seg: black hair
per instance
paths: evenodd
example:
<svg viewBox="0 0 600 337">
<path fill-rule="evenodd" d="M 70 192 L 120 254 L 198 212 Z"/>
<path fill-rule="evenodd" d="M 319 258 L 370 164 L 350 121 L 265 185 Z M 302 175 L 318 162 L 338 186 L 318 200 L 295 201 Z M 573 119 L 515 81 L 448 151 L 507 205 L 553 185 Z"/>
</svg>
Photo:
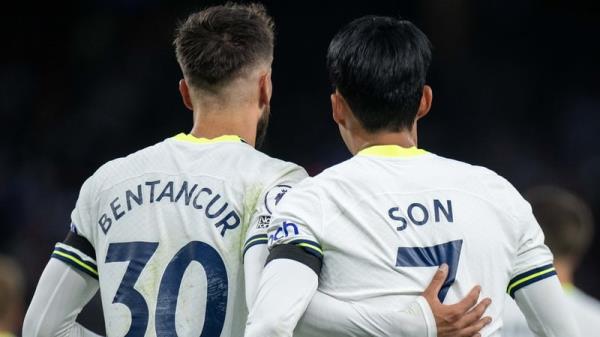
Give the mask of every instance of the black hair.
<svg viewBox="0 0 600 337">
<path fill-rule="evenodd" d="M 263 4 L 239 4 L 227 3 L 226 5 L 214 6 L 192 14 L 177 28 L 174 42 L 177 59 L 184 74 L 192 86 L 208 90 L 215 91 L 245 71 L 261 62 L 271 62 L 273 56 L 274 38 L 274 26 L 272 18 L 267 14 Z"/>
<path fill-rule="evenodd" d="M 388 131 L 399 131 L 405 129 L 411 129 L 419 107 L 423 89 L 431 59 L 431 45 L 425 34 L 409 21 L 390 17 L 366 16 L 353 21 L 341 29 L 330 43 L 327 58 L 327 64 L 332 85 L 339 91 L 348 103 L 353 113 L 367 132 Z"/>
</svg>

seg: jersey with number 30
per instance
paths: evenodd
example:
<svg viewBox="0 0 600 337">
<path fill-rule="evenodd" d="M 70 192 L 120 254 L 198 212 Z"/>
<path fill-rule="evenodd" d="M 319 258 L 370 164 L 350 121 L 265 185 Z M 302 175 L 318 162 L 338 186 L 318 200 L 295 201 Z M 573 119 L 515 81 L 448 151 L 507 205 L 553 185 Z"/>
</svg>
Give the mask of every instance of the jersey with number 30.
<svg viewBox="0 0 600 337">
<path fill-rule="evenodd" d="M 323 259 L 318 290 L 341 300 L 382 307 L 400 307 L 423 292 L 439 264 L 449 264 L 449 276 L 439 295 L 443 303 L 454 303 L 465 296 L 474 285 L 480 284 L 483 290 L 482 295 L 491 297 L 493 301 L 487 313 L 495 320 L 481 332 L 483 336 L 496 336 L 500 334 L 502 308 L 506 290 L 511 294 L 527 285 L 555 274 L 550 251 L 544 244 L 543 233 L 532 214 L 530 206 L 507 181 L 487 169 L 443 158 L 419 149 L 387 145 L 367 148 L 351 159 L 303 181 L 282 201 L 274 215 L 269 234 L 269 245 L 291 244 L 300 246 L 307 252 Z"/>
<path fill-rule="evenodd" d="M 266 231 L 272 210 L 291 185 L 306 177 L 305 171 L 296 165 L 271 158 L 256 150 L 236 136 L 223 136 L 213 139 L 196 138 L 190 135 L 181 134 L 125 157 L 107 163 L 83 184 L 72 218 L 71 230 L 65 242 L 57 244 L 52 256 L 99 279 L 107 336 L 241 336 L 247 314 L 243 286 L 243 251 L 254 245 L 267 243 Z"/>
</svg>

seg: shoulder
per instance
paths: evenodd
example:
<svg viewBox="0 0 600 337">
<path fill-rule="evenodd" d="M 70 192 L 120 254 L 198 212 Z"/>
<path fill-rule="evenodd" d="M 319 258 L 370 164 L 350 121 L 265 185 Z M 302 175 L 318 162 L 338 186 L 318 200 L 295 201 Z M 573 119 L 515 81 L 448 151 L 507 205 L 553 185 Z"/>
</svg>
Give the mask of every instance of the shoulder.
<svg viewBox="0 0 600 337">
<path fill-rule="evenodd" d="M 494 171 L 486 167 L 472 164 L 458 160 L 445 157 L 435 154 L 431 154 L 432 160 L 438 161 L 438 167 L 441 167 L 444 171 L 449 169 L 455 172 L 461 173 L 466 176 L 475 177 L 481 180 L 486 182 L 497 183 L 503 183 L 508 182 L 504 178 Z"/>
<path fill-rule="evenodd" d="M 361 169 L 357 167 L 352 158 L 345 161 L 327 168 L 320 173 L 312 177 L 308 177 L 297 184 L 293 191 L 295 195 L 305 195 L 302 197 L 306 197 L 309 195 L 316 197 L 322 201 L 333 194 L 337 194 L 337 191 L 355 183 L 354 179 L 358 179 L 359 175 L 354 173 Z"/>
<path fill-rule="evenodd" d="M 475 192 L 483 197 L 488 197 L 492 199 L 515 199 L 521 201 L 523 199 L 515 187 L 505 178 L 496 172 L 484 166 L 474 165 L 464 162 L 435 155 L 435 159 L 441 163 L 440 169 L 447 172 L 452 172 L 465 182 L 465 186 L 470 186 Z"/>
<path fill-rule="evenodd" d="M 245 150 L 253 159 L 248 163 L 243 164 L 248 169 L 246 172 L 252 181 L 261 181 L 266 185 L 271 185 L 281 180 L 291 181 L 294 184 L 308 177 L 306 170 L 297 164 L 272 157 L 249 146 Z"/>
<path fill-rule="evenodd" d="M 153 158 L 156 158 L 166 152 L 165 141 L 163 141 L 139 150 L 124 157 L 116 158 L 105 163 L 98 168 L 83 184 L 80 194 L 93 194 L 97 195 L 102 191 L 133 175 L 137 174 L 145 169 Z"/>
</svg>

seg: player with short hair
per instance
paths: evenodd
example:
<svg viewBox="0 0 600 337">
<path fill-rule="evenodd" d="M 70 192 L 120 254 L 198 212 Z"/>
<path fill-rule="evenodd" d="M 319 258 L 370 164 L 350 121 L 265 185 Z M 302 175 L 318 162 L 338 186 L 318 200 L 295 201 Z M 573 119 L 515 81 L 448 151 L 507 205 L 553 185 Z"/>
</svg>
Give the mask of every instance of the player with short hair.
<svg viewBox="0 0 600 337">
<path fill-rule="evenodd" d="M 24 323 L 23 336 L 97 336 L 74 321 L 83 307 L 100 288 L 108 336 L 207 336 L 242 336 L 247 313 L 246 303 L 251 304 L 266 257 L 266 231 L 272 211 L 291 187 L 306 176 L 305 171 L 297 165 L 272 158 L 254 149 L 266 131 L 271 93 L 271 66 L 273 55 L 273 23 L 262 5 L 229 5 L 211 7 L 191 15 L 178 28 L 174 44 L 178 61 L 184 76 L 179 85 L 184 104 L 193 112 L 194 126 L 189 134 L 180 134 L 127 156 L 105 163 L 83 184 L 72 216 L 70 230 L 64 242 L 57 244 L 39 282 Z M 463 315 L 474 305 L 478 295 L 476 291 L 466 298 L 462 307 L 444 306 L 433 299 L 444 278 L 439 276 L 424 296 L 432 305 L 386 308 L 361 314 L 347 304 L 328 297 L 315 297 L 315 308 L 329 313 L 312 324 L 318 329 L 368 329 L 372 323 L 386 320 L 392 331 L 419 331 L 427 329 L 426 315 L 444 318 L 432 323 L 449 336 L 464 329 L 464 325 L 477 324 L 483 312 L 481 303 L 475 309 L 477 315 Z"/>
<path fill-rule="evenodd" d="M 525 194 L 526 199 L 530 202 L 534 214 L 545 234 L 547 244 L 554 255 L 554 263 L 558 277 L 566 294 L 568 308 L 573 314 L 582 336 L 592 336 L 600 332 L 600 302 L 574 286 L 574 274 L 582 258 L 588 250 L 594 235 L 594 221 L 590 208 L 582 199 L 565 189 L 553 186 L 539 186 L 528 190 Z M 502 332 L 509 337 L 534 337 L 533 333 L 529 328 L 524 317 L 512 299 L 507 299 L 503 318 L 505 327 Z"/>
<path fill-rule="evenodd" d="M 426 36 L 409 21 L 389 17 L 367 16 L 353 21 L 340 30 L 330 43 L 327 58 L 329 72 L 335 91 L 331 96 L 333 116 L 344 142 L 354 157 L 303 181 L 282 200 L 272 219 L 269 235 L 270 254 L 262 278 L 257 298 L 248 318 L 246 337 L 290 336 L 316 289 L 339 300 L 352 302 L 366 311 L 410 302 L 423 290 L 431 274 L 441 262 L 449 265 L 449 276 L 438 296 L 445 303 L 453 303 L 476 283 L 481 284 L 484 294 L 494 300 L 486 313 L 494 320 L 476 336 L 499 336 L 502 325 L 501 315 L 507 286 L 538 336 L 579 336 L 571 314 L 564 305 L 565 300 L 552 263 L 552 254 L 544 242 L 544 236 L 532 213 L 529 205 L 508 182 L 490 170 L 441 157 L 417 147 L 417 124 L 431 109 L 432 91 L 425 81 L 431 58 L 430 44 Z M 301 322 L 296 331 L 303 331 Z M 310 333 L 296 336 L 316 336 Z M 311 281 L 299 283 L 298 279 Z"/>
<path fill-rule="evenodd" d="M 201 330 L 203 336 L 233 336 L 242 334 L 246 311 L 243 282 L 245 278 L 249 290 L 262 269 L 247 270 L 244 278 L 243 252 L 247 260 L 262 258 L 263 252 L 251 248 L 266 243 L 265 230 L 277 197 L 307 175 L 300 166 L 269 157 L 255 149 L 266 131 L 271 93 L 271 67 L 274 43 L 273 22 L 261 5 L 229 5 L 211 7 L 191 15 L 179 25 L 174 42 L 176 56 L 184 77 L 178 84 L 185 106 L 193 111 L 194 125 L 189 135 L 182 133 L 127 156 L 105 163 L 83 185 L 72 217 L 71 230 L 64 242 L 58 243 L 42 276 L 27 315 L 24 331 L 25 336 L 68 335 L 69 328 L 76 335 L 92 335 L 74 322 L 79 310 L 100 287 L 107 334 L 111 336 L 197 336 Z M 64 299 L 60 294 L 67 289 L 74 298 Z"/>
</svg>

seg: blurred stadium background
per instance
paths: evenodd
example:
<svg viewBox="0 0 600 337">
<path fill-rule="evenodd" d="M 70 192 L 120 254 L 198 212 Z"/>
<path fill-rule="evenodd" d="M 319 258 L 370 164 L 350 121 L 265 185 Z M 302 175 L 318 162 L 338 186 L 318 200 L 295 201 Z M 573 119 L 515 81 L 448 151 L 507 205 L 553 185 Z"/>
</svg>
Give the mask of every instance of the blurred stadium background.
<svg viewBox="0 0 600 337">
<path fill-rule="evenodd" d="M 538 184 L 552 184 L 568 188 L 587 200 L 600 220 L 600 33 L 600 10 L 597 2 L 544 0 L 470 1 L 465 0 L 371 1 L 356 3 L 345 1 L 264 1 L 276 23 L 278 36 L 273 67 L 274 92 L 271 123 L 264 151 L 274 156 L 299 163 L 314 174 L 349 157 L 330 116 L 329 99 L 330 89 L 324 63 L 326 48 L 335 31 L 352 19 L 367 14 L 400 15 L 415 22 L 430 38 L 435 48 L 430 81 L 434 91 L 433 111 L 420 125 L 420 147 L 441 155 L 489 167 L 510 180 L 521 191 Z M 181 77 L 171 44 L 175 23 L 193 11 L 218 1 L 105 0 L 51 2 L 44 5 L 22 2 L 3 8 L 1 16 L 0 91 L 0 254 L 14 257 L 24 272 L 26 305 L 55 242 L 64 238 L 80 184 L 104 162 L 129 153 L 191 128 L 191 114 L 181 104 L 176 84 Z M 600 299 L 600 272 L 597 261 L 600 256 L 599 236 L 577 273 L 576 285 Z M 87 308 L 83 320 L 96 331 L 104 331 L 97 303 Z"/>
</svg>

